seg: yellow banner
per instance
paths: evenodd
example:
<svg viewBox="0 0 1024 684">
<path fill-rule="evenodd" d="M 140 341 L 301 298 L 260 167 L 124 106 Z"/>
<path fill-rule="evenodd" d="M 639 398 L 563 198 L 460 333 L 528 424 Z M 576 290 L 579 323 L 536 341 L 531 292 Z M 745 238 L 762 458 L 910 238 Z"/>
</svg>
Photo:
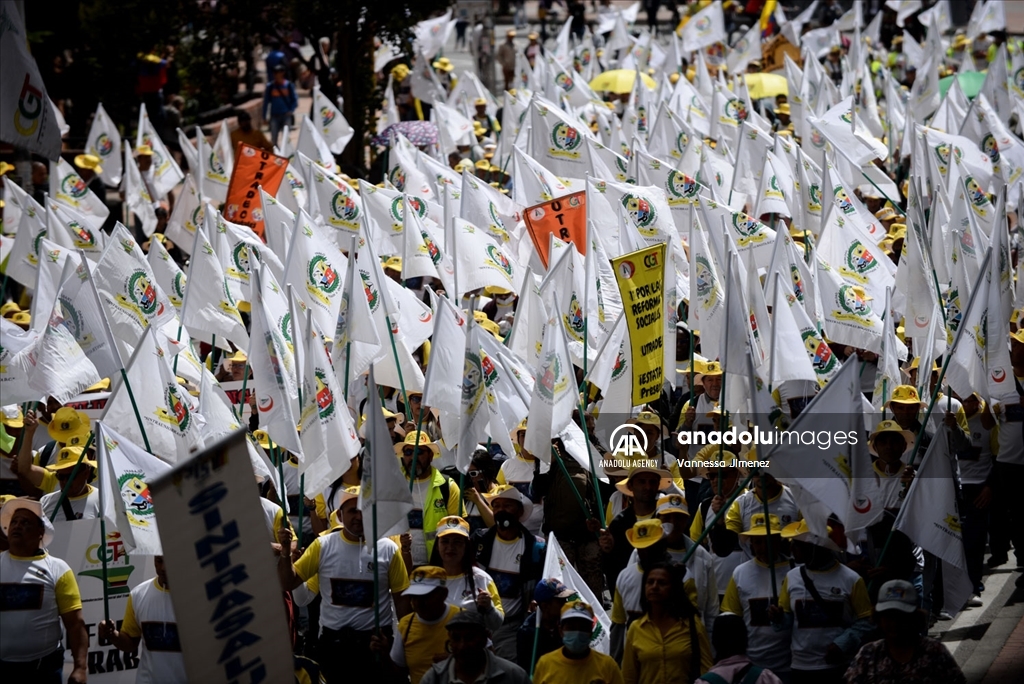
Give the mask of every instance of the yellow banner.
<svg viewBox="0 0 1024 684">
<path fill-rule="evenodd" d="M 664 381 L 664 305 L 663 296 L 665 249 L 666 245 L 662 243 L 611 260 L 622 301 L 626 319 L 631 351 L 631 363 L 633 375 L 632 402 L 634 406 L 657 400 L 660 396 Z"/>
</svg>

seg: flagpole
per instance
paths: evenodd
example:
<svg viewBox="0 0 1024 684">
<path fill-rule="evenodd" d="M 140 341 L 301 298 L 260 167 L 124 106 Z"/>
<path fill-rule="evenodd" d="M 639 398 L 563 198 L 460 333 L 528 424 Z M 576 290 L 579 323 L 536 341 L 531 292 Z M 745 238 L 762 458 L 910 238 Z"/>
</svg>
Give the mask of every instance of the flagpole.
<svg viewBox="0 0 1024 684">
<path fill-rule="evenodd" d="M 109 611 L 108 575 L 106 548 L 105 498 L 102 489 L 103 478 L 99 478 L 98 485 L 99 489 L 98 493 L 100 512 L 100 524 L 101 540 L 98 551 L 101 563 L 103 590 L 103 600 L 104 620 L 108 622 L 110 618 Z M 64 501 L 72 483 L 95 435 L 91 430 L 86 443 L 72 472 L 67 485 L 63 488 L 60 499 L 52 517 L 51 523 L 56 516 L 57 512 L 64 505 Z"/>
<path fill-rule="evenodd" d="M 764 471 L 760 469 L 755 470 L 759 473 L 762 492 L 766 528 L 767 532 L 765 536 L 771 585 L 771 597 L 773 605 L 778 605 L 778 597 L 775 566 L 775 560 L 773 554 L 770 513 L 766 477 Z M 719 468 L 719 478 L 721 478 L 721 468 Z"/>
<path fill-rule="evenodd" d="M 237 416 L 239 421 L 241 422 L 244 410 L 243 407 L 245 402 L 247 381 L 249 376 L 250 370 L 249 362 L 247 357 L 244 369 L 243 379 L 242 383 L 240 396 L 238 402 L 238 407 Z"/>
<path fill-rule="evenodd" d="M 189 263 L 189 272 L 186 281 L 186 288 L 181 309 L 179 313 L 179 323 L 176 336 L 176 341 L 180 344 L 183 328 L 183 318 L 189 299 L 190 289 L 187 284 L 192 280 L 192 273 L 194 265 L 196 261 L 195 257 L 198 247 L 200 232 L 199 226 L 196 226 Z M 179 354 L 174 355 L 173 368 L 174 375 L 177 375 L 177 369 Z M 205 222 L 205 217 L 209 212 L 204 211 L 204 224 Z"/>
<path fill-rule="evenodd" d="M 741 159 L 744 138 L 746 137 L 743 132 L 742 121 L 739 127 L 740 139 L 736 155 L 737 160 Z M 735 184 L 736 175 L 734 171 L 730 186 L 729 197 L 727 203 L 730 207 Z"/>
<path fill-rule="evenodd" d="M 705 524 L 704 529 L 694 541 L 694 545 L 688 550 L 680 562 L 685 565 L 689 560 L 720 519 L 725 516 L 731 506 L 745 490 L 756 474 L 752 473 L 741 482 L 737 486 L 732 495 L 731 494 L 724 504 Z"/>
<path fill-rule="evenodd" d="M 142 435 L 145 447 L 147 452 L 152 453 L 152 451 L 144 425 L 128 378 L 126 370 L 122 367 L 120 372 L 134 412 Z"/>
<path fill-rule="evenodd" d="M 728 346 L 726 346 L 725 353 L 721 355 L 722 363 L 722 381 L 720 393 L 720 431 L 725 432 L 728 428 L 728 415 L 725 402 L 727 382 L 727 372 L 726 363 L 728 356 Z M 730 311 L 733 298 L 732 292 L 733 288 L 732 274 L 733 268 L 733 254 L 730 250 L 728 254 L 727 275 L 728 290 L 726 292 L 726 314 L 724 334 L 724 342 L 728 345 L 730 322 L 731 318 Z M 721 468 L 718 468 L 718 491 L 721 491 L 723 477 Z M 719 443 L 719 461 L 724 461 L 724 443 Z M 724 235 L 726 229 L 723 216 L 722 220 Z"/>
</svg>

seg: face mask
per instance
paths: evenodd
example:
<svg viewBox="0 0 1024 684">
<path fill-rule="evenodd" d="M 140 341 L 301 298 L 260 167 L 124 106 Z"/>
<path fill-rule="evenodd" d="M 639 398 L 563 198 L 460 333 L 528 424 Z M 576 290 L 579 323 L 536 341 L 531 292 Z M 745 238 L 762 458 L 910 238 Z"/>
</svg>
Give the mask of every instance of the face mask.
<svg viewBox="0 0 1024 684">
<path fill-rule="evenodd" d="M 674 524 L 667 522 L 662 523 L 662 528 L 665 536 L 671 535 L 674 529 Z"/>
<path fill-rule="evenodd" d="M 494 513 L 495 526 L 501 529 L 508 529 L 513 527 L 518 520 L 516 516 L 506 511 L 500 511 Z"/>
<path fill-rule="evenodd" d="M 562 640 L 564 647 L 574 654 L 584 654 L 589 648 L 591 635 L 586 632 L 574 631 L 564 632 Z"/>
</svg>

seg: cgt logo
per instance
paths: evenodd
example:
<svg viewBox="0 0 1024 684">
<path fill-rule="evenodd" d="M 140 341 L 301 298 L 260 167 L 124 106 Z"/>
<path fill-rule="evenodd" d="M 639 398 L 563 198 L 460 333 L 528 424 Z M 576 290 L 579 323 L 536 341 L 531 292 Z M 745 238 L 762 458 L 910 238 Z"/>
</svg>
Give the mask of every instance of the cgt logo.
<svg viewBox="0 0 1024 684">
<path fill-rule="evenodd" d="M 18 108 L 14 115 L 14 124 L 17 131 L 22 135 L 28 137 L 34 135 L 39 125 L 44 105 L 43 94 L 41 90 L 31 85 L 30 74 L 26 72 L 23 85 L 19 97 Z"/>
<path fill-rule="evenodd" d="M 649 268 L 656 268 L 659 266 L 658 253 L 653 251 L 652 253 L 645 255 L 643 261 L 645 266 Z"/>
<path fill-rule="evenodd" d="M 635 456 L 642 456 L 647 453 L 648 443 L 647 436 L 637 424 L 628 423 L 620 425 L 611 432 L 610 443 L 614 455 L 631 459 Z"/>
</svg>

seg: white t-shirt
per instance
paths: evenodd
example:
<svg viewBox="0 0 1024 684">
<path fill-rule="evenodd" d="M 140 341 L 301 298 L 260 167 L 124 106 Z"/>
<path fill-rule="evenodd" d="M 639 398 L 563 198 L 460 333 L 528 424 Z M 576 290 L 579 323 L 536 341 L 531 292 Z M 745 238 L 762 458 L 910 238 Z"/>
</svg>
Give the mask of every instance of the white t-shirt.
<svg viewBox="0 0 1024 684">
<path fill-rule="evenodd" d="M 992 432 L 981 424 L 981 411 L 967 419 L 972 447 L 970 452 L 957 454 L 962 484 L 968 485 L 983 484 L 989 476 L 993 467 L 994 457 L 992 449 Z"/>
<path fill-rule="evenodd" d="M 322 600 L 320 623 L 322 627 L 336 630 L 346 627 L 361 631 L 374 629 L 373 554 L 363 543 L 348 540 L 339 530 L 316 538 L 295 565 L 299 577 L 305 581 L 316 575 Z M 381 607 L 381 626 L 386 627 L 392 623 L 391 593 L 404 591 L 408 584 L 408 577 L 397 545 L 388 538 L 377 541 L 378 567 L 378 600 Z"/>
<path fill-rule="evenodd" d="M 419 528 L 410 529 L 411 545 L 410 550 L 413 567 L 429 564 L 425 534 L 422 528 L 423 514 L 427 496 L 432 487 L 433 477 L 428 477 L 427 479 L 415 481 L 412 492 L 413 510 L 410 520 L 419 520 Z"/>
<path fill-rule="evenodd" d="M 994 399 L 993 404 L 1000 404 L 1000 409 L 997 416 L 999 445 L 996 461 L 1002 463 L 1024 465 L 1024 422 L 1020 419 L 1024 413 L 1024 407 L 1020 406 L 1019 397 L 1014 393 L 1004 396 L 999 400 Z M 1018 382 L 1024 383 L 1024 378 L 1017 378 Z"/>
<path fill-rule="evenodd" d="M 517 615 L 525 608 L 522 604 L 522 589 L 523 579 L 520 574 L 520 566 L 525 547 L 525 540 L 521 536 L 511 541 L 505 541 L 500 536 L 496 536 L 487 570 L 494 582 L 502 601 L 503 608 L 507 615 Z"/>
<path fill-rule="evenodd" d="M 3 608 L 0 612 L 0 660 L 15 662 L 33 661 L 50 655 L 60 647 L 62 634 L 61 615 L 81 608 L 81 600 L 75 576 L 67 563 L 44 552 L 37 556 L 29 557 L 13 556 L 8 550 L 0 553 L 0 573 Z"/>
<path fill-rule="evenodd" d="M 491 595 L 493 610 L 484 616 L 487 628 L 492 632 L 500 626 L 504 619 L 504 612 L 502 602 L 493 579 L 485 570 L 474 566 L 472 581 L 468 583 L 465 575 L 447 576 L 448 594 L 446 600 L 447 605 L 456 607 L 462 610 L 477 611 L 476 596 L 480 591 L 486 591 Z"/>
<path fill-rule="evenodd" d="M 734 571 L 722 603 L 722 610 L 742 614 L 748 633 L 748 644 L 747 655 L 757 666 L 770 669 L 775 673 L 789 672 L 791 655 L 791 630 L 776 630 L 769 620 L 768 609 L 771 603 L 771 574 L 768 567 L 753 559 L 739 565 Z M 789 562 L 782 561 L 776 564 L 776 596 L 790 568 Z"/>
<path fill-rule="evenodd" d="M 99 510 L 99 497 L 98 490 L 90 485 L 87 485 L 87 493 L 77 497 L 68 497 L 73 512 L 77 519 L 94 519 L 100 517 Z M 60 490 L 44 495 L 40 501 L 44 514 L 52 519 L 60 498 L 61 492 Z M 57 513 L 57 521 L 65 522 L 65 514 L 62 510 Z"/>
<path fill-rule="evenodd" d="M 169 590 L 159 585 L 156 577 L 144 582 L 131 591 L 121 631 L 134 637 L 141 637 L 140 661 L 136 680 L 136 684 L 173 684 L 187 680 L 172 600 Z"/>
<path fill-rule="evenodd" d="M 832 568 L 823 572 L 808 570 L 808 575 L 825 604 L 824 610 L 819 606 L 804 584 L 799 567 L 787 574 L 780 593 L 780 607 L 794 615 L 791 646 L 792 658 L 792 668 L 799 670 L 821 670 L 833 667 L 825 662 L 825 654 L 830 644 L 858 619 L 870 617 L 873 611 L 864 581 L 856 572 L 838 563 Z"/>
</svg>

